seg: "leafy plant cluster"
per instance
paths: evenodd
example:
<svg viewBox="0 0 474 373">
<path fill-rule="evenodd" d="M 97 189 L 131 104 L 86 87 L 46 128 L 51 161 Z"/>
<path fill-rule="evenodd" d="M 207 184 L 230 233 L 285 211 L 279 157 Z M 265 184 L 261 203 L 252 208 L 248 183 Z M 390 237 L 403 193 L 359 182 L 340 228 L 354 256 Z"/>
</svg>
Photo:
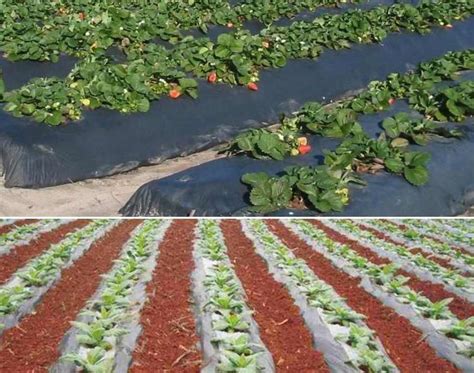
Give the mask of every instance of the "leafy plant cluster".
<svg viewBox="0 0 474 373">
<path fill-rule="evenodd" d="M 374 331 L 368 328 L 363 321 L 364 316 L 352 310 L 336 292 L 332 287 L 316 277 L 303 260 L 296 258 L 286 246 L 272 233 L 268 229 L 262 220 L 250 220 L 245 223 L 252 233 L 253 239 L 260 244 L 265 254 L 265 259 L 273 264 L 287 276 L 293 285 L 297 287 L 306 300 L 309 306 L 316 308 L 325 322 L 330 325 L 339 325 L 346 330 L 335 336 L 336 340 L 344 344 L 355 353 L 356 358 L 350 361 L 356 368 L 371 372 L 392 372 L 395 368 L 381 349 Z"/>
<path fill-rule="evenodd" d="M 471 222 L 469 219 L 463 220 L 465 219 L 442 219 L 435 221 L 438 223 L 447 228 L 447 230 L 461 233 L 462 232 L 465 236 L 465 238 L 472 238 L 474 233 L 474 227 L 471 226 Z M 442 232 L 444 233 L 447 231 L 443 228 Z"/>
<path fill-rule="evenodd" d="M 66 239 L 59 243 L 51 246 L 46 252 L 31 262 L 23 269 L 13 276 L 15 278 L 0 289 L 0 317 L 12 314 L 27 300 L 34 296 L 34 289 L 47 285 L 52 280 L 57 277 L 63 266 L 68 262 L 80 243 L 88 240 L 101 229 L 110 224 L 109 220 L 104 219 L 100 220 L 95 220 L 84 228 L 69 234 Z"/>
<path fill-rule="evenodd" d="M 378 265 L 371 262 L 364 257 L 358 254 L 348 246 L 340 244 L 332 240 L 321 230 L 304 220 L 297 220 L 292 222 L 291 226 L 306 237 L 324 247 L 331 256 L 344 259 L 349 267 L 354 269 L 362 273 L 366 276 L 384 291 L 393 295 L 402 303 L 411 305 L 418 314 L 425 318 L 436 320 L 450 320 L 449 326 L 439 326 L 438 331 L 444 334 L 449 338 L 455 339 L 459 341 L 468 342 L 468 347 L 459 349 L 459 353 L 464 354 L 469 350 L 474 349 L 474 318 L 469 318 L 465 320 L 460 320 L 449 310 L 448 306 L 452 300 L 451 298 L 433 302 L 420 293 L 415 291 L 408 286 L 409 278 L 401 275 L 395 275 L 399 268 L 392 263 L 384 265 Z M 436 327 L 440 324 L 432 324 Z"/>
<path fill-rule="evenodd" d="M 217 222 L 212 220 L 203 220 L 198 225 L 199 239 L 197 248 L 200 255 L 211 262 L 213 266 L 205 268 L 206 276 L 204 284 L 208 301 L 203 310 L 210 313 L 212 318 L 212 330 L 214 335 L 213 342 L 218 352 L 218 370 L 224 372 L 257 372 L 261 370 L 258 364 L 257 358 L 260 354 L 257 350 L 257 346 L 251 342 L 250 318 L 251 314 L 245 304 L 245 296 L 240 286 L 226 254 L 226 248 Z"/>
<path fill-rule="evenodd" d="M 417 229 L 421 229 L 421 230 L 447 239 L 454 243 L 459 243 L 468 245 L 474 247 L 474 237 L 461 225 L 457 226 L 457 225 L 452 228 L 447 228 L 444 224 L 440 225 L 438 221 L 425 223 L 421 224 L 422 223 L 415 219 L 408 219 L 404 220 L 404 225 L 412 226 Z"/>
<path fill-rule="evenodd" d="M 290 3 L 281 0 L 268 2 L 264 0 L 255 1 L 245 0 L 234 6 L 223 0 L 157 1 L 134 0 L 130 1 L 105 1 L 77 0 L 65 2 L 38 2 L 34 0 L 28 0 L 18 3 L 1 0 L 0 5 L 0 23 L 2 31 L 0 35 L 0 49 L 12 60 L 47 60 L 56 61 L 62 52 L 83 57 L 87 55 L 104 53 L 112 44 L 121 46 L 133 43 L 139 44 L 152 40 L 156 37 L 174 42 L 183 37 L 179 31 L 198 27 L 205 32 L 209 24 L 225 25 L 229 27 L 240 27 L 245 20 L 256 19 L 268 24 L 284 16 L 291 17 L 306 9 L 314 9 L 320 6 L 339 6 L 340 0 L 297 0 Z"/>
<path fill-rule="evenodd" d="M 303 134 L 312 131 L 324 136 L 346 138 L 334 151 L 326 152 L 323 166 L 288 167 L 280 176 L 271 176 L 264 173 L 245 174 L 242 178 L 242 182 L 250 186 L 250 201 L 253 206 L 250 210 L 262 213 L 267 213 L 286 207 L 315 209 L 321 212 L 340 211 L 349 201 L 347 185 L 351 182 L 365 184 L 358 175 L 362 173 L 376 173 L 382 170 L 401 175 L 409 182 L 416 186 L 424 185 L 429 179 L 427 165 L 431 156 L 426 152 L 410 151 L 406 149 L 410 142 L 423 145 L 433 136 L 460 137 L 461 133 L 456 130 L 448 130 L 428 119 L 416 119 L 403 112 L 387 119 L 382 123 L 385 132 L 377 139 L 373 139 L 366 135 L 357 121 L 358 115 L 386 109 L 392 100 L 424 93 L 424 89 L 431 89 L 443 79 L 453 78 L 462 70 L 474 68 L 474 54 L 472 50 L 450 54 L 429 63 L 422 64 L 416 72 L 403 75 L 391 74 L 385 82 L 372 82 L 367 90 L 352 99 L 345 100 L 335 106 L 325 107 L 319 103 L 308 103 L 293 117 L 283 117 L 280 128 L 275 132 L 264 129 L 252 130 L 238 136 L 228 149 L 232 153 L 249 153 L 258 158 L 272 158 L 281 160 L 292 151 Z M 461 83 L 458 87 L 462 87 L 463 92 L 472 88 L 472 84 Z M 322 189 L 318 182 L 322 179 L 327 179 Z M 324 194 L 323 205 L 319 199 Z"/>
<path fill-rule="evenodd" d="M 466 254 L 459 250 L 454 249 L 447 243 L 440 242 L 437 240 L 431 238 L 420 232 L 415 229 L 411 229 L 403 230 L 390 222 L 381 220 L 370 222 L 374 225 L 383 229 L 387 229 L 395 234 L 401 236 L 410 241 L 413 246 L 422 246 L 435 253 L 451 258 L 460 260 L 469 266 L 474 265 L 474 256 L 472 255 Z M 420 222 L 416 224 L 416 228 L 424 229 L 426 224 Z"/>
<path fill-rule="evenodd" d="M 146 220 L 127 244 L 126 248 L 116 263 L 112 271 L 104 277 L 103 286 L 97 298 L 91 302 L 80 314 L 84 321 L 74 321 L 70 323 L 79 331 L 76 338 L 82 351 L 66 354 L 60 359 L 72 362 L 79 368 L 87 372 L 107 373 L 113 371 L 114 359 L 115 354 L 107 354 L 108 351 L 113 351 L 117 343 L 118 338 L 128 333 L 128 330 L 122 327 L 123 323 L 131 318 L 133 309 L 136 303 L 130 299 L 133 290 L 146 270 L 144 264 L 156 248 L 156 235 L 163 221 L 159 220 Z"/>
<path fill-rule="evenodd" d="M 40 221 L 36 223 L 19 226 L 14 228 L 14 229 L 0 235 L 0 247 L 8 246 L 15 243 L 17 241 L 22 241 L 34 236 L 36 233 L 46 226 L 54 221 L 50 219 L 46 219 Z"/>
<path fill-rule="evenodd" d="M 124 112 L 147 111 L 151 102 L 166 93 L 175 99 L 186 92 L 194 98 L 197 94 L 197 83 L 193 78 L 185 77 L 188 73 L 201 78 L 208 78 L 213 75 L 213 82 L 224 82 L 232 84 L 251 84 L 252 89 L 257 89 L 259 71 L 266 68 L 282 68 L 288 59 L 301 58 L 316 58 L 325 47 L 335 49 L 350 47 L 351 43 L 380 42 L 390 32 L 397 32 L 403 29 L 410 31 L 427 32 L 430 27 L 466 17 L 472 13 L 473 7 L 469 2 L 449 1 L 423 2 L 417 6 L 406 4 L 395 4 L 389 7 L 381 6 L 367 11 L 351 10 L 341 14 L 322 16 L 310 22 L 300 21 L 286 27 L 269 27 L 255 36 L 246 31 L 220 34 L 216 43 L 205 37 L 199 38 L 188 36 L 178 41 L 170 49 L 154 43 L 134 42 L 123 39 L 121 45 L 128 57 L 128 63 L 116 64 L 112 59 L 101 54 L 85 56 L 85 61 L 81 61 L 67 78 L 61 82 L 51 79 L 32 81 L 27 86 L 28 90 L 35 90 L 35 86 L 55 86 L 60 95 L 58 100 L 52 102 L 42 96 L 32 97 L 28 95 L 24 98 L 20 93 L 21 89 L 6 93 L 3 98 L 7 103 L 12 102 L 15 106 L 7 106 L 17 116 L 33 116 L 32 107 L 43 113 L 34 115 L 34 119 L 55 124 L 61 112 L 61 122 L 77 119 L 83 109 L 102 106 Z M 83 69 L 90 73 L 85 82 L 80 77 Z M 131 74 L 135 74 L 133 78 L 125 79 Z M 59 101 L 59 107 L 51 106 Z M 53 115 L 55 119 L 45 119 Z M 56 87 L 59 83 L 64 87 Z"/>
<path fill-rule="evenodd" d="M 403 74 L 394 73 L 389 75 L 385 81 L 374 81 L 369 84 L 366 90 L 355 96 L 341 101 L 334 105 L 326 106 L 318 102 L 308 102 L 297 112 L 289 116 L 282 116 L 278 129 L 271 132 L 265 129 L 251 130 L 240 135 L 229 146 L 229 152 L 235 154 L 244 152 L 258 158 L 268 158 L 281 159 L 285 156 L 290 155 L 290 150 L 295 149 L 295 139 L 308 133 L 337 138 L 349 137 L 362 131 L 361 127 L 357 120 L 360 115 L 378 112 L 388 109 L 397 99 L 408 99 L 413 103 L 412 107 L 421 111 L 421 107 L 415 106 L 415 102 L 423 101 L 422 97 L 432 96 L 436 84 L 442 81 L 455 79 L 461 71 L 474 69 L 474 50 L 467 50 L 459 52 L 451 52 L 438 59 L 420 65 L 416 71 Z M 448 131 L 434 123 L 429 119 L 424 120 L 409 117 L 402 113 L 397 116 L 386 121 L 384 126 L 389 137 L 394 139 L 405 138 L 411 142 L 423 145 L 428 141 L 431 135 L 440 135 L 449 137 L 458 136 L 456 132 Z M 461 90 L 463 97 L 472 94 L 472 82 L 463 82 L 459 86 L 447 89 Z M 440 100 L 431 99 L 431 104 L 449 116 L 443 109 Z M 472 114 L 465 109 L 463 117 L 457 117 L 460 121 Z M 443 90 L 436 95 L 443 96 Z M 278 150 L 268 151 L 271 147 Z"/>
<path fill-rule="evenodd" d="M 333 171 L 324 166 L 308 167 L 300 166 L 294 166 L 286 169 L 283 176 L 276 176 L 272 177 L 263 172 L 246 174 L 242 177 L 242 181 L 251 187 L 249 198 L 252 206 L 249 210 L 261 213 L 267 213 L 288 207 L 303 208 L 314 208 L 322 212 L 335 211 L 342 211 L 344 207 L 349 201 L 349 196 L 348 183 L 351 181 L 361 182 L 360 180 L 352 177 L 353 173 L 349 171 L 343 172 L 343 176 Z"/>
<path fill-rule="evenodd" d="M 334 223 L 337 228 L 349 233 L 362 241 L 381 248 L 386 251 L 394 253 L 404 261 L 408 262 L 417 267 L 428 272 L 433 276 L 446 284 L 470 293 L 474 293 L 474 283 L 470 277 L 463 276 L 458 270 L 448 269 L 433 261 L 419 254 L 415 254 L 403 246 L 392 243 L 378 238 L 372 233 L 359 227 L 354 223 L 348 220 L 337 220 Z"/>
</svg>

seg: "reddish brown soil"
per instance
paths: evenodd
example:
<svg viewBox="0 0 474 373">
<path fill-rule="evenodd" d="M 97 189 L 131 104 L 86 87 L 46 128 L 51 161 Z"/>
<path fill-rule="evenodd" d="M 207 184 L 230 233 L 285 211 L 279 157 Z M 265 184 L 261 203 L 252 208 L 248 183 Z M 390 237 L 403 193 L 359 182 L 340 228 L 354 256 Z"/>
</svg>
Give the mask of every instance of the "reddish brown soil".
<svg viewBox="0 0 474 373">
<path fill-rule="evenodd" d="M 6 282 L 15 271 L 25 265 L 30 260 L 48 249 L 52 245 L 57 243 L 64 239 L 68 233 L 81 228 L 88 224 L 91 220 L 78 220 L 62 225 L 51 231 L 42 233 L 30 243 L 23 245 L 14 247 L 10 252 L 0 257 L 0 285 Z"/>
<path fill-rule="evenodd" d="M 390 221 L 384 219 L 383 221 L 387 223 L 391 224 L 399 228 L 403 231 L 405 231 L 409 229 L 409 227 L 403 224 L 401 224 Z M 467 250 L 461 247 L 455 245 L 449 244 L 450 247 L 455 250 L 461 252 L 466 255 L 472 256 L 472 253 L 471 253 Z M 438 238 L 435 237 L 429 234 L 424 234 L 424 236 L 436 242 L 446 244 L 446 242 L 444 242 Z"/>
<path fill-rule="evenodd" d="M 17 327 L 6 331 L 0 338 L 0 372 L 47 372 L 49 367 L 59 358 L 59 346 L 62 339 L 71 326 L 70 322 L 76 318 L 79 312 L 95 292 L 102 279 L 101 275 L 107 272 L 112 268 L 114 259 L 118 257 L 123 245 L 130 236 L 131 231 L 139 224 L 140 220 L 129 220 L 122 223 L 92 245 L 90 249 L 70 267 L 63 270 L 61 278 L 55 286 L 47 292 L 33 314 L 24 318 Z"/>
<path fill-rule="evenodd" d="M 194 235 L 195 220 L 175 220 L 167 231 L 161 244 L 157 264 L 152 278 L 147 287 L 148 300 L 141 314 L 141 323 L 143 330 L 133 354 L 133 364 L 129 372 L 200 372 L 201 356 L 197 348 L 199 341 L 196 333 L 194 316 L 191 307 L 192 282 L 190 277 L 194 267 L 194 263 L 192 255 Z"/>
<path fill-rule="evenodd" d="M 453 266 L 447 259 L 440 258 L 432 254 L 427 253 L 425 252 L 420 248 L 413 248 L 408 250 L 415 255 L 420 255 L 427 259 L 428 259 L 436 263 L 445 268 L 452 270 L 458 270 L 457 267 Z M 465 272 L 459 271 L 459 273 L 466 277 L 472 277 L 470 274 Z"/>
<path fill-rule="evenodd" d="M 436 284 L 420 279 L 415 275 L 400 269 L 396 273 L 409 278 L 407 285 L 416 291 L 421 293 L 432 301 L 435 302 L 448 298 L 453 298 L 453 300 L 449 305 L 450 310 L 460 319 L 464 319 L 474 315 L 474 306 L 465 299 L 445 290 L 444 286 L 440 284 Z M 356 241 L 352 240 L 323 224 L 317 220 L 307 220 L 312 224 L 325 232 L 328 237 L 337 242 L 348 245 L 359 254 L 375 264 L 380 265 L 391 263 L 390 260 L 381 257 L 372 250 Z"/>
<path fill-rule="evenodd" d="M 456 372 L 457 370 L 451 363 L 439 357 L 424 339 L 423 334 L 411 325 L 409 321 L 399 315 L 390 308 L 384 305 L 372 295 L 364 291 L 360 286 L 360 280 L 349 275 L 333 266 L 325 256 L 315 251 L 301 239 L 276 220 L 272 220 L 267 222 L 271 230 L 294 252 L 296 256 L 304 260 L 315 274 L 321 279 L 333 287 L 338 294 L 346 299 L 348 306 L 367 317 L 365 321 L 369 327 L 375 331 L 385 347 L 390 357 L 402 372 Z"/>
<path fill-rule="evenodd" d="M 450 264 L 449 260 L 437 257 L 431 254 L 425 252 L 420 248 L 410 248 L 394 240 L 390 237 L 384 233 L 378 230 L 371 227 L 355 223 L 361 229 L 369 232 L 375 235 L 377 238 L 385 240 L 387 242 L 394 244 L 398 246 L 403 247 L 408 250 L 415 255 L 419 254 L 425 258 L 430 260 L 448 269 L 452 270 L 456 270 L 457 268 L 451 264 Z M 462 273 L 467 277 L 471 277 L 472 276 L 466 273 Z"/>
<path fill-rule="evenodd" d="M 5 225 L 1 227 L 0 228 L 0 235 L 3 234 L 7 233 L 11 231 L 17 227 L 20 227 L 25 225 L 32 224 L 39 221 L 37 220 L 39 219 L 24 219 L 22 220 L 18 220 L 10 224 Z"/>
<path fill-rule="evenodd" d="M 269 272 L 265 262 L 255 251 L 252 243 L 241 230 L 240 222 L 236 220 L 224 220 L 221 224 L 229 254 L 237 275 L 241 281 L 248 298 L 247 303 L 254 312 L 253 316 L 259 326 L 260 334 L 262 340 L 274 358 L 275 364 L 278 372 L 325 372 L 329 371 L 322 354 L 313 348 L 312 336 L 306 326 L 298 308 L 284 286 L 276 281 Z"/>
</svg>

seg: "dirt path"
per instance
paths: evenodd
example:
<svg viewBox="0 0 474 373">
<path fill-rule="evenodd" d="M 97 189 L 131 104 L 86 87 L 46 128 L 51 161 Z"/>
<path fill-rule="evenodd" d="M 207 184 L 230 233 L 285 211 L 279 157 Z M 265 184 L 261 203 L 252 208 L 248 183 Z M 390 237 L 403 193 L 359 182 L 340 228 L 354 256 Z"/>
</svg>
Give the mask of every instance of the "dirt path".
<svg viewBox="0 0 474 373">
<path fill-rule="evenodd" d="M 94 179 L 63 185 L 36 190 L 16 188 L 4 188 L 2 178 L 0 184 L 0 217 L 41 217 L 58 216 L 65 217 L 69 216 L 78 217 L 100 217 L 119 216 L 118 211 L 128 200 L 138 188 L 147 182 L 173 174 L 222 156 L 215 151 L 209 150 L 188 156 L 169 160 L 159 165 L 143 167 L 129 172 L 100 179 Z"/>
<path fill-rule="evenodd" d="M 0 178 L 0 216 L 5 217 L 105 217 L 120 216 L 118 212 L 138 188 L 147 182 L 168 176 L 223 156 L 218 154 L 216 150 L 208 150 L 188 156 L 171 159 L 157 165 L 142 167 L 132 171 L 100 179 L 91 179 L 84 181 L 35 190 L 31 189 L 7 188 L 3 187 L 3 178 Z M 468 210 L 461 216 L 474 216 L 474 207 Z"/>
</svg>

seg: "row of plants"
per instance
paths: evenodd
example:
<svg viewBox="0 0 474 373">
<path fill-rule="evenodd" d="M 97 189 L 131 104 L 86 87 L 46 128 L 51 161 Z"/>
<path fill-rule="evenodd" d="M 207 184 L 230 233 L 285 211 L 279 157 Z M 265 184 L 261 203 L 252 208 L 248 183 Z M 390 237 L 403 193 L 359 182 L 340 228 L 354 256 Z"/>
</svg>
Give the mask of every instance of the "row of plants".
<svg viewBox="0 0 474 373">
<path fill-rule="evenodd" d="M 289 3 L 282 0 L 269 2 L 264 0 L 255 1 L 245 0 L 233 6 L 226 0 L 159 1 L 100 1 L 80 0 L 65 2 L 38 2 L 34 0 L 27 0 L 20 4 L 4 1 L 0 1 L 0 49 L 12 60 L 23 60 L 56 61 L 62 52 L 81 57 L 93 54 L 101 54 L 114 45 L 121 46 L 128 43 L 144 43 L 157 37 L 174 42 L 184 37 L 180 31 L 198 27 L 206 33 L 209 24 L 225 25 L 230 28 L 241 28 L 245 20 L 258 20 L 268 25 L 282 17 L 291 17 L 305 10 L 313 10 L 321 6 L 338 6 L 345 3 L 357 3 L 361 0 L 346 1 L 336 0 L 297 0 Z"/>
<path fill-rule="evenodd" d="M 19 89 L 4 93 L 5 109 L 14 115 L 31 117 L 36 121 L 54 125 L 81 118 L 83 110 L 105 107 L 125 113 L 149 110 L 150 103 L 165 94 L 175 99 L 186 93 L 193 97 L 197 97 L 197 81 L 188 75 L 205 78 L 211 83 L 246 84 L 250 90 L 258 90 L 259 73 L 262 69 L 283 67 L 289 59 L 318 57 L 325 48 L 338 49 L 350 47 L 352 43 L 381 42 L 388 34 L 404 30 L 423 33 L 438 25 L 451 25 L 452 21 L 465 18 L 472 14 L 474 7 L 470 1 L 422 1 L 419 5 L 397 4 L 390 6 L 379 6 L 369 10 L 351 10 L 341 14 L 321 16 L 312 21 L 298 21 L 287 27 L 270 27 L 253 36 L 248 30 L 220 34 L 215 43 L 206 37 L 196 38 L 189 36 L 182 39 L 171 48 L 154 43 L 133 43 L 129 40 L 123 48 L 128 58 L 128 63 L 115 63 L 112 58 L 101 55 L 92 55 L 82 59 L 65 79 L 49 78 L 36 79 Z"/>
<path fill-rule="evenodd" d="M 441 219 L 443 220 L 438 220 L 435 222 L 439 225 L 440 223 L 442 226 L 452 230 L 455 231 L 461 232 L 467 236 L 467 238 L 471 237 L 474 233 L 474 228 L 472 225 L 470 220 L 460 219 Z M 436 221 L 430 221 L 433 223 Z M 443 232 L 444 234 L 444 229 Z"/>
<path fill-rule="evenodd" d="M 66 238 L 59 243 L 53 245 L 44 253 L 34 259 L 12 276 L 9 282 L 0 287 L 0 318 L 14 314 L 22 305 L 35 296 L 35 291 L 42 287 L 47 285 L 57 278 L 63 268 L 79 250 L 85 250 L 80 246 L 89 245 L 95 240 L 95 235 L 100 234 L 100 232 L 111 227 L 113 223 L 110 220 L 103 219 L 99 220 L 95 220 L 83 228 L 68 234 Z"/>
<path fill-rule="evenodd" d="M 351 351 L 349 364 L 362 371 L 377 372 L 392 372 L 396 370 L 383 349 L 374 332 L 363 322 L 364 316 L 352 310 L 330 285 L 319 279 L 303 260 L 299 259 L 268 229 L 262 220 L 248 220 L 242 222 L 248 230 L 251 239 L 262 248 L 261 254 L 267 262 L 272 263 L 285 274 L 292 286 L 296 287 L 307 302 L 308 306 L 313 307 L 317 310 L 325 324 L 337 327 L 329 330 L 338 332 L 334 337 L 337 342 L 344 346 L 345 350 Z"/>
<path fill-rule="evenodd" d="M 401 263 L 405 263 L 410 264 L 432 275 L 436 279 L 459 290 L 458 292 L 465 294 L 474 294 L 474 283 L 472 278 L 461 275 L 458 270 L 448 269 L 429 259 L 419 254 L 415 254 L 405 247 L 401 245 L 397 245 L 382 239 L 377 238 L 374 234 L 361 228 L 354 222 L 347 220 L 337 220 L 328 225 L 344 234 L 348 233 L 364 244 L 377 247 L 387 252 L 395 254 Z"/>
<path fill-rule="evenodd" d="M 432 234 L 436 237 L 442 237 L 446 239 L 450 242 L 460 244 L 464 244 L 470 246 L 474 248 L 474 236 L 461 228 L 451 229 L 446 229 L 446 227 L 438 224 L 436 221 L 433 225 L 431 221 L 421 221 L 414 219 L 407 219 L 402 223 L 410 228 L 425 232 L 429 234 Z"/>
<path fill-rule="evenodd" d="M 162 235 L 161 228 L 169 226 L 161 220 L 147 220 L 134 231 L 132 237 L 124 247 L 121 255 L 116 261 L 112 271 L 105 275 L 98 294 L 79 314 L 80 321 L 70 322 L 77 332 L 75 337 L 78 344 L 78 351 L 63 354 L 60 360 L 74 363 L 78 369 L 88 372 L 98 372 L 105 373 L 114 371 L 116 348 L 120 338 L 130 332 L 129 328 L 125 328 L 124 324 L 138 315 L 145 300 L 139 301 L 131 299 L 133 291 L 145 273 L 153 271 L 144 264 L 158 251 L 156 242 Z"/>
<path fill-rule="evenodd" d="M 16 242 L 22 242 L 29 241 L 37 235 L 44 230 L 49 230 L 53 228 L 57 225 L 55 221 L 51 219 L 45 219 L 34 223 L 20 226 L 0 235 L 0 253 L 14 246 Z"/>
<path fill-rule="evenodd" d="M 474 266 L 474 256 L 463 252 L 452 247 L 450 244 L 438 241 L 415 229 L 402 229 L 395 224 L 384 220 L 372 220 L 370 224 L 387 231 L 393 234 L 397 237 L 402 237 L 415 247 L 422 247 L 437 254 L 439 254 L 459 260 L 469 266 Z M 417 224 L 418 228 L 424 228 L 428 225 L 420 222 L 415 224 Z"/>
<path fill-rule="evenodd" d="M 373 81 L 365 91 L 354 97 L 344 100 L 335 105 L 324 106 L 320 103 L 308 103 L 294 115 L 283 117 L 278 130 L 255 129 L 238 136 L 226 149 L 232 154 L 245 154 L 257 158 L 270 158 L 281 160 L 286 156 L 304 154 L 310 151 L 306 135 L 310 133 L 328 137 L 344 138 L 343 142 L 333 151 L 325 151 L 324 165 L 291 167 L 275 177 L 263 172 L 242 175 L 242 182 L 250 186 L 251 210 L 260 213 L 267 213 L 286 207 L 315 209 L 320 212 L 341 211 L 349 202 L 349 183 L 366 184 L 359 176 L 364 173 L 376 173 L 382 170 L 401 175 L 411 184 L 417 186 L 423 185 L 430 179 L 427 167 L 430 157 L 430 153 L 407 150 L 409 144 L 424 145 L 435 136 L 460 137 L 461 131 L 446 128 L 435 120 L 461 121 L 474 114 L 474 102 L 472 98 L 474 87 L 473 81 L 466 81 L 452 87 L 436 88 L 442 80 L 455 79 L 462 71 L 474 68 L 474 51 L 468 50 L 462 52 L 450 53 L 436 60 L 420 65 L 416 71 L 405 74 L 391 74 L 385 82 Z M 377 139 L 369 138 L 356 119 L 361 115 L 385 110 L 400 99 L 408 99 L 413 109 L 423 111 L 425 118 L 418 118 L 403 112 L 385 119 L 381 125 L 384 131 Z M 430 104 L 423 100 L 428 97 Z M 449 107 L 452 112 L 444 109 Z"/>
<path fill-rule="evenodd" d="M 218 363 L 217 370 L 224 372 L 256 372 L 263 371 L 257 359 L 260 354 L 259 347 L 255 345 L 251 329 L 251 312 L 245 303 L 245 294 L 242 288 L 226 254 L 227 250 L 217 221 L 211 220 L 201 220 L 198 226 L 198 240 L 196 246 L 196 253 L 207 261 L 201 265 L 205 273 L 205 279 L 204 283 L 206 303 L 200 311 L 210 315 L 211 321 L 212 338 Z"/>
<path fill-rule="evenodd" d="M 373 229 L 378 232 L 383 234 L 396 243 L 404 246 L 414 253 L 419 251 L 423 252 L 423 255 L 429 258 L 440 259 L 442 260 L 441 265 L 445 262 L 449 263 L 449 266 L 461 271 L 465 275 L 470 276 L 473 271 L 472 266 L 463 262 L 459 257 L 457 257 L 450 252 L 452 250 L 446 250 L 447 245 L 445 242 L 438 250 L 434 250 L 430 247 L 425 245 L 420 245 L 404 236 L 403 231 L 399 230 L 397 226 L 389 225 L 385 227 L 377 224 L 377 222 L 373 223 L 372 221 L 364 221 L 362 225 L 363 227 L 367 227 Z"/>
<path fill-rule="evenodd" d="M 453 298 L 433 302 L 420 293 L 413 290 L 407 284 L 409 278 L 396 274 L 400 267 L 394 264 L 378 265 L 371 262 L 346 245 L 340 244 L 330 239 L 322 230 L 317 228 L 307 221 L 301 220 L 295 220 L 288 223 L 290 228 L 309 242 L 313 242 L 313 247 L 318 250 L 317 246 L 323 246 L 325 255 L 337 266 L 342 266 L 331 258 L 339 258 L 344 260 L 344 267 L 353 269 L 369 278 L 373 285 L 385 292 L 392 295 L 402 304 L 409 304 L 417 314 L 424 318 L 443 321 L 431 323 L 437 331 L 454 341 L 458 349 L 458 353 L 465 355 L 470 358 L 474 358 L 474 316 L 464 320 L 460 320 L 449 310 L 448 306 Z"/>
</svg>

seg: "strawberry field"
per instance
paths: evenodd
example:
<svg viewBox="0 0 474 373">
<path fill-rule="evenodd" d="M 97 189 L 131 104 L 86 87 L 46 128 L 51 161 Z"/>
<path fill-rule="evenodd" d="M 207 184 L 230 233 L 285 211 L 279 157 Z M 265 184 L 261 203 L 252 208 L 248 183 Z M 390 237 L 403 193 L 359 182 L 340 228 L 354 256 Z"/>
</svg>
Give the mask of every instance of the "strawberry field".
<svg viewBox="0 0 474 373">
<path fill-rule="evenodd" d="M 235 220 L 128 220 L 99 219 L 89 220 L 0 220 L 0 371 L 5 372 L 274 372 L 399 372 L 468 372 L 474 370 L 474 222 L 470 220 L 374 220 L 311 220 L 307 219 Z"/>
</svg>

